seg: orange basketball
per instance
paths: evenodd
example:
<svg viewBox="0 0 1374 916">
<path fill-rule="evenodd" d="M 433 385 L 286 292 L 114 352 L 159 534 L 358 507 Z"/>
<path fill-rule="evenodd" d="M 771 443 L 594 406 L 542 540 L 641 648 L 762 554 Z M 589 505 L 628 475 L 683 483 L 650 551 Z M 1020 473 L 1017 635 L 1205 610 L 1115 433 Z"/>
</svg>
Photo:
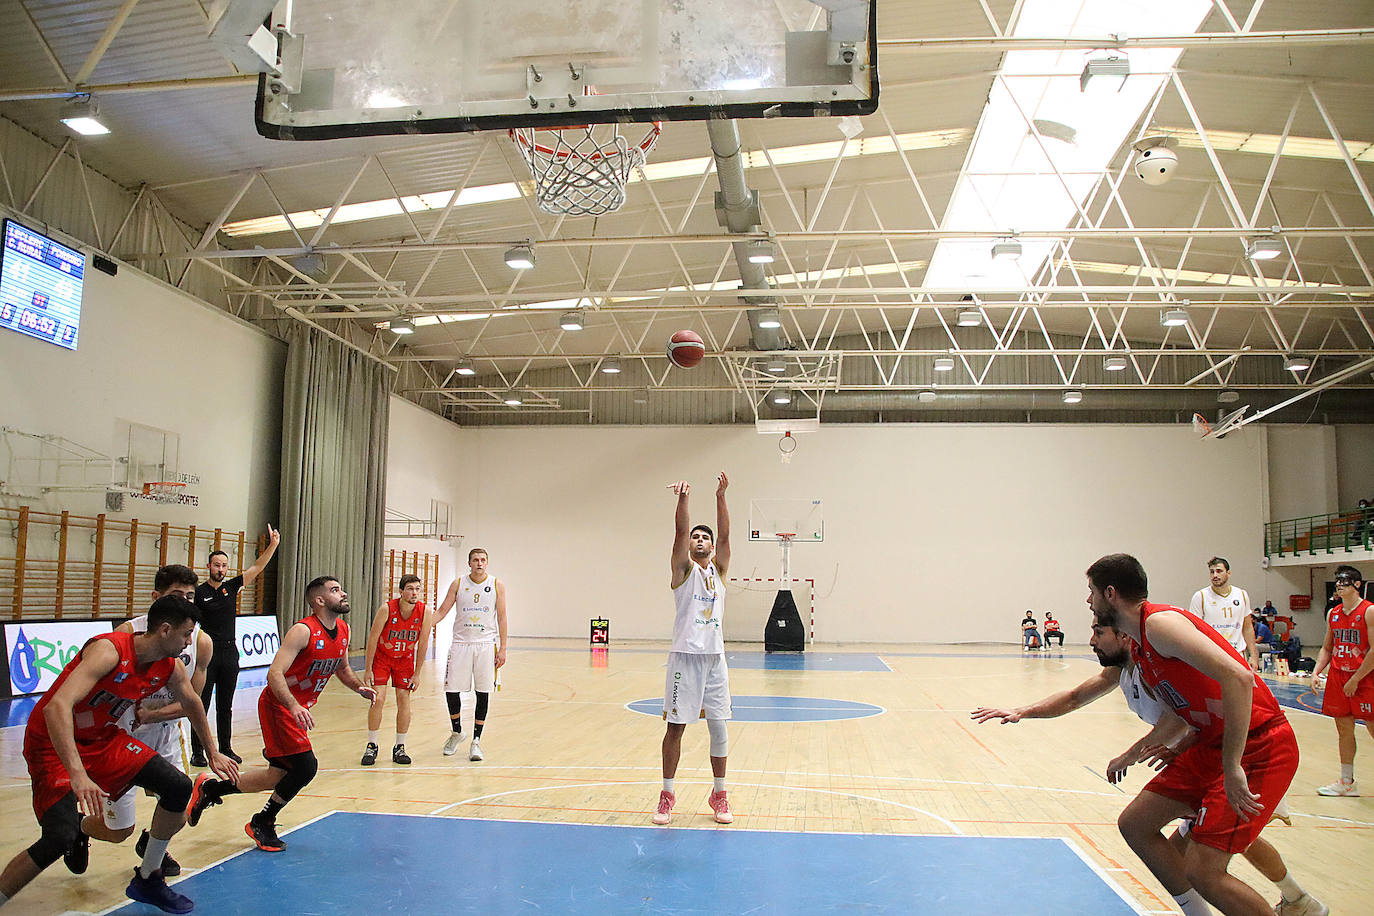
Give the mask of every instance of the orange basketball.
<svg viewBox="0 0 1374 916">
<path fill-rule="evenodd" d="M 672 335 L 667 347 L 667 356 L 674 365 L 683 368 L 690 368 L 699 364 L 705 356 L 705 347 L 701 337 L 691 330 L 680 330 Z"/>
</svg>

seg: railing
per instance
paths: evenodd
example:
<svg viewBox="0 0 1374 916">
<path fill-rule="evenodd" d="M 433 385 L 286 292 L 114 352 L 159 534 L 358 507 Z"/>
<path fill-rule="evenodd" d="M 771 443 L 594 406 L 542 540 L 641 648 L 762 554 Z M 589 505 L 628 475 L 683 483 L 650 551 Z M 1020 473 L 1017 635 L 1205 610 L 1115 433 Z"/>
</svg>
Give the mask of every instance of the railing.
<svg viewBox="0 0 1374 916">
<path fill-rule="evenodd" d="M 202 573 L 206 557 L 211 550 L 222 550 L 229 554 L 231 569 L 251 565 L 245 532 L 109 518 L 103 513 L 94 517 L 38 511 L 22 506 L 0 508 L 0 619 L 128 618 L 146 609 L 157 569 L 170 563 L 184 563 Z M 268 574 L 239 593 L 239 614 L 274 612 L 275 578 L 269 565 Z M 255 546 L 259 552 L 267 543 L 264 535 Z"/>
<path fill-rule="evenodd" d="M 1301 554 L 1313 555 L 1338 551 L 1350 552 L 1367 550 L 1374 535 L 1374 510 L 1357 510 L 1340 513 L 1332 513 L 1271 522 L 1265 525 L 1264 552 L 1267 557 L 1295 556 Z"/>
</svg>

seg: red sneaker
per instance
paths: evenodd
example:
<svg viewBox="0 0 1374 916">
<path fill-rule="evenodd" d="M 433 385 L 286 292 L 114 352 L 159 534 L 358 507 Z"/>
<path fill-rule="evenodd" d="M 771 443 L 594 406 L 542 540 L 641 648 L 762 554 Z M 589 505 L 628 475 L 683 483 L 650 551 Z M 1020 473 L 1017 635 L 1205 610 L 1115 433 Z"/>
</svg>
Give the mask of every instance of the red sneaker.
<svg viewBox="0 0 1374 916">
<path fill-rule="evenodd" d="M 656 825 L 667 825 L 670 821 L 671 817 L 671 813 L 676 801 L 674 792 L 666 790 L 661 790 L 657 808 L 652 818 L 652 822 Z"/>
<path fill-rule="evenodd" d="M 714 818 L 717 823 L 728 824 L 733 822 L 733 818 L 728 801 L 726 791 L 712 791 L 708 802 L 714 813 Z"/>
</svg>

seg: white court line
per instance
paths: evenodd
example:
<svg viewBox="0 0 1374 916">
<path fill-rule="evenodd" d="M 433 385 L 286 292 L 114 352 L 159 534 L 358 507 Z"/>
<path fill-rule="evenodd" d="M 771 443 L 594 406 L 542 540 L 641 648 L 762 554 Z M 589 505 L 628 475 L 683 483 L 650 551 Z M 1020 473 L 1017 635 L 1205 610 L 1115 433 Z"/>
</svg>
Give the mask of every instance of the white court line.
<svg viewBox="0 0 1374 916">
<path fill-rule="evenodd" d="M 194 876 L 231 860 L 252 851 L 258 851 L 256 845 L 251 845 L 247 848 L 232 853 L 201 868 L 191 869 L 188 873 L 184 873 L 173 882 L 169 882 L 169 886 L 174 886 Z M 338 813 L 336 808 L 287 829 L 278 835 L 287 835 L 333 814 Z M 136 902 L 126 897 L 123 901 L 110 906 L 93 916 L 106 916 L 116 910 Z"/>
<path fill-rule="evenodd" d="M 1073 841 L 1065 837 L 1056 837 L 1067 846 L 1110 888 L 1137 914 L 1156 913 L 1168 913 L 1172 911 L 1146 911 L 1130 896 L 1124 890 L 1117 881 L 1095 862 Z"/>
<path fill-rule="evenodd" d="M 814 788 L 763 783 L 749 783 L 733 782 L 734 786 L 747 786 L 816 793 L 871 801 L 881 804 L 894 806 L 924 815 L 944 825 L 955 835 L 966 835 L 959 827 L 950 821 L 930 811 L 906 804 L 865 795 Z M 657 779 L 631 782 L 589 783 L 538 786 L 476 796 L 440 807 L 431 813 L 436 816 L 457 807 L 486 800 L 520 794 L 561 789 L 614 786 L 661 784 Z"/>
</svg>

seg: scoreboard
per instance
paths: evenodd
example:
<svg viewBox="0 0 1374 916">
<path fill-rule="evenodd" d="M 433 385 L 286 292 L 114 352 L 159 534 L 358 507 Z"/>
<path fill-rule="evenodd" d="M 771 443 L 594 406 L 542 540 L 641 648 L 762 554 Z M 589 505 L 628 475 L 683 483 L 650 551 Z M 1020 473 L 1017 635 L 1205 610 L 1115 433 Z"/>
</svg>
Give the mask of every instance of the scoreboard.
<svg viewBox="0 0 1374 916">
<path fill-rule="evenodd" d="M 3 223 L 4 241 L 0 254 L 0 326 L 73 350 L 77 349 L 85 263 L 85 255 L 7 218 Z"/>
</svg>

